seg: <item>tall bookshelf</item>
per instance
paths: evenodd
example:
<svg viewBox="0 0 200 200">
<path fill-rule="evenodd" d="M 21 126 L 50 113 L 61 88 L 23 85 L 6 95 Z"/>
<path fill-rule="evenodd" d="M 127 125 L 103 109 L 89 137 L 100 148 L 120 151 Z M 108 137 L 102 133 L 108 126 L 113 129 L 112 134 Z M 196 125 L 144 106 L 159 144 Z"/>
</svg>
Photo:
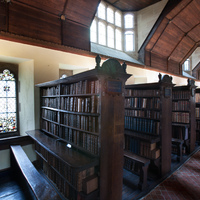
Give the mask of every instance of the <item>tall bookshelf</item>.
<svg viewBox="0 0 200 200">
<path fill-rule="evenodd" d="M 124 123 L 124 113 L 122 112 L 124 103 L 124 86 L 126 79 L 130 76 L 126 72 L 126 64 L 121 65 L 116 59 L 108 59 L 100 66 L 101 57 L 96 56 L 96 68 L 70 77 L 36 85 L 40 87 L 41 99 L 41 129 L 27 132 L 35 140 L 36 146 L 36 152 L 41 160 L 43 171 L 67 199 L 95 199 L 100 195 L 100 199 L 121 199 L 123 180 L 123 147 Z"/>
<path fill-rule="evenodd" d="M 162 77 L 159 73 L 159 81 L 156 83 L 152 83 L 132 85 L 126 85 L 125 108 L 125 151 L 127 151 L 149 159 L 159 168 L 161 176 L 162 176 L 171 170 L 171 124 L 172 116 L 171 118 L 172 104 L 172 78 L 167 75 Z"/>
<path fill-rule="evenodd" d="M 195 90 L 196 88 L 194 80 L 192 80 L 188 79 L 188 84 L 184 86 L 177 86 L 173 88 L 172 102 L 173 106 L 172 113 L 172 123 L 173 133 L 172 137 L 184 140 L 184 145 L 186 148 L 186 152 L 189 153 L 193 152 L 195 148 L 196 136 L 196 129 L 195 104 Z"/>
<path fill-rule="evenodd" d="M 200 144 L 200 88 L 196 88 L 195 95 L 195 102 L 196 106 L 195 110 L 196 122 L 196 140 L 198 143 L 199 146 Z"/>
</svg>

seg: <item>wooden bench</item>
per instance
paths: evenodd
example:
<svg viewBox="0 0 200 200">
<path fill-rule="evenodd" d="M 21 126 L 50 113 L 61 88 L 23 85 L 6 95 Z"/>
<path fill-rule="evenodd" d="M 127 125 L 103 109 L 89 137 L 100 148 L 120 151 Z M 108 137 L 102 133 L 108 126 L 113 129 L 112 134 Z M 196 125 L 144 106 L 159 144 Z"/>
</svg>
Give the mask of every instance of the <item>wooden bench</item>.
<svg viewBox="0 0 200 200">
<path fill-rule="evenodd" d="M 53 186 L 38 172 L 25 153 L 20 145 L 14 145 L 10 147 L 11 149 L 11 166 L 13 170 L 19 169 L 21 172 L 33 194 L 35 200 L 36 199 L 41 200 L 45 200 L 49 199 L 58 200 L 62 199 L 60 195 L 58 194 Z M 14 171 L 15 173 L 17 172 L 15 171 Z"/>
<path fill-rule="evenodd" d="M 150 160 L 142 157 L 130 152 L 124 151 L 124 157 L 126 157 L 130 159 L 134 162 L 138 164 L 140 172 L 139 177 L 140 175 L 140 180 L 138 186 L 138 188 L 142 190 L 146 188 L 147 186 L 147 173 L 148 167 L 150 163 Z M 132 172 L 134 172 L 133 170 Z"/>
<path fill-rule="evenodd" d="M 185 141 L 180 139 L 174 138 L 172 138 L 172 146 L 174 146 L 177 150 L 177 160 L 180 162 L 182 159 L 182 147 L 184 142 Z"/>
</svg>

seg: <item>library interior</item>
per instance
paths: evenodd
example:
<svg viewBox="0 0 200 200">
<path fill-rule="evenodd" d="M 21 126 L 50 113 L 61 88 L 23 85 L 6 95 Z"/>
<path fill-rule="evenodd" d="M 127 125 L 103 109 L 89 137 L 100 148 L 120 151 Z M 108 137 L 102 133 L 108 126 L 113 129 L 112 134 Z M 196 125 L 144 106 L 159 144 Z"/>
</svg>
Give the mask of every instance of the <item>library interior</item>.
<svg viewBox="0 0 200 200">
<path fill-rule="evenodd" d="M 200 0 L 131 0 L 103 0 L 60 0 L 56 1 L 1 0 L 0 5 L 0 200 L 20 199 L 19 200 L 134 200 L 200 199 Z"/>
</svg>

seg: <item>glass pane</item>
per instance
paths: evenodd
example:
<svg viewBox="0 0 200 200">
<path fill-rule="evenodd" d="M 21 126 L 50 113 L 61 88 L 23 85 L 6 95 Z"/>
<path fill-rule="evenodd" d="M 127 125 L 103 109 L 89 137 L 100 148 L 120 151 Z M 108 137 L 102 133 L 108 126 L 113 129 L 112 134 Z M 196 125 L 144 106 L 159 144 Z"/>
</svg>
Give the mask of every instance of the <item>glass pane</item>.
<svg viewBox="0 0 200 200">
<path fill-rule="evenodd" d="M 7 112 L 16 112 L 16 98 L 8 98 L 7 101 Z"/>
<path fill-rule="evenodd" d="M 98 34 L 99 32 L 99 44 L 106 45 L 106 35 L 105 24 L 101 22 L 98 23 L 99 28 L 98 26 L 99 30 Z"/>
<path fill-rule="evenodd" d="M 93 20 L 92 24 L 90 28 L 90 38 L 91 42 L 95 42 L 96 44 L 97 40 L 97 31 L 96 20 Z"/>
<path fill-rule="evenodd" d="M 132 14 L 129 14 L 125 15 L 124 20 L 125 18 L 125 28 L 133 28 L 133 15 Z"/>
<path fill-rule="evenodd" d="M 120 13 L 116 11 L 115 14 L 115 25 L 121 27 L 121 14 Z"/>
<path fill-rule="evenodd" d="M 113 8 L 112 10 L 109 6 L 107 9 L 107 21 L 111 23 L 114 23 L 114 13 Z"/>
<path fill-rule="evenodd" d="M 125 33 L 125 45 L 126 51 L 133 51 L 133 32 L 129 31 Z"/>
<path fill-rule="evenodd" d="M 7 88 L 6 86 L 7 97 L 16 97 L 16 90 L 15 85 L 15 81 L 7 81 Z"/>
<path fill-rule="evenodd" d="M 105 20 L 105 5 L 101 3 L 100 2 L 98 9 L 97 13 L 98 11 L 98 17 Z"/>
<path fill-rule="evenodd" d="M 10 113 L 8 114 L 0 114 L 0 133 L 11 132 L 9 131 L 14 131 L 18 130 L 16 128 L 16 113 Z"/>
<path fill-rule="evenodd" d="M 3 73 L 0 73 L 0 133 L 8 132 L 12 131 L 16 131 L 16 84 L 13 73 L 12 75 L 9 70 L 4 70 Z"/>
<path fill-rule="evenodd" d="M 107 31 L 108 37 L 108 46 L 112 48 L 114 48 L 114 29 L 110 26 L 109 25 L 107 30 L 108 32 Z"/>
<path fill-rule="evenodd" d="M 0 113 L 5 112 L 6 112 L 7 105 L 6 100 L 6 98 L 0 98 Z"/>
<path fill-rule="evenodd" d="M 121 50 L 122 50 L 122 34 L 120 30 L 116 29 L 116 49 Z"/>
</svg>

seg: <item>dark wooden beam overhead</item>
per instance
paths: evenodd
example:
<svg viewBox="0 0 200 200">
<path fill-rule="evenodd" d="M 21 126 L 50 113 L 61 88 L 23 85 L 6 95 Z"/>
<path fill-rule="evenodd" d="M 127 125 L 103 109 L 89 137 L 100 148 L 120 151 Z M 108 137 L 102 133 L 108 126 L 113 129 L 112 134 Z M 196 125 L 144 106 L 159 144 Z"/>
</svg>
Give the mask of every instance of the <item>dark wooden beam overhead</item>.
<svg viewBox="0 0 200 200">
<path fill-rule="evenodd" d="M 139 52 L 140 59 L 148 66 L 153 67 L 164 70 L 181 75 L 182 71 L 181 68 L 184 61 L 189 57 L 199 44 L 200 40 L 200 0 L 185 0 L 179 1 L 169 0 L 166 6 L 163 11 L 142 47 Z"/>
</svg>

